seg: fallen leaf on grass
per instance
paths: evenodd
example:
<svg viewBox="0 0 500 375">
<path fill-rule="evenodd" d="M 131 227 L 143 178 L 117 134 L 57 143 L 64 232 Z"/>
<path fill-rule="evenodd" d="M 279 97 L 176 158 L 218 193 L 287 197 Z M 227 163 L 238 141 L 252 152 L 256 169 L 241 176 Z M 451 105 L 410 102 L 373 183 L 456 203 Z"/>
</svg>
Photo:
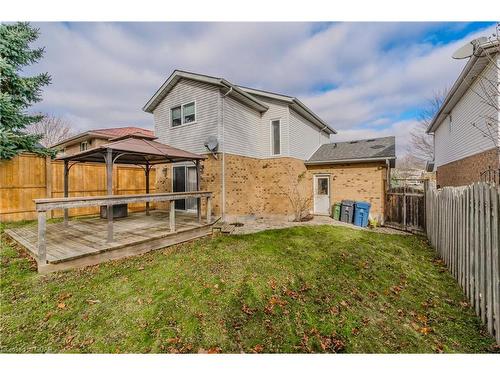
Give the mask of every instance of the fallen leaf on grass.
<svg viewBox="0 0 500 375">
<path fill-rule="evenodd" d="M 58 303 L 57 307 L 60 309 L 64 309 L 66 308 L 66 304 L 62 302 Z"/>
<path fill-rule="evenodd" d="M 262 353 L 264 349 L 262 345 L 261 344 L 257 344 L 257 346 L 256 344 L 252 350 L 253 353 Z"/>
<path fill-rule="evenodd" d="M 169 338 L 165 341 L 169 344 L 176 344 L 180 342 L 180 338 L 178 337 L 172 337 L 174 338 Z"/>
<path fill-rule="evenodd" d="M 45 321 L 46 321 L 51 318 L 54 314 L 53 312 L 48 312 L 45 317 L 44 320 Z"/>
<path fill-rule="evenodd" d="M 209 348 L 207 353 L 210 354 L 214 354 L 221 353 L 221 348 L 217 347 L 211 347 L 213 348 Z"/>
<path fill-rule="evenodd" d="M 332 306 L 329 310 L 330 313 L 334 315 L 335 315 L 339 314 L 339 310 L 336 306 Z"/>
<path fill-rule="evenodd" d="M 432 328 L 428 327 L 423 327 L 420 329 L 420 333 L 424 334 L 425 335 L 430 334 L 428 333 L 432 332 Z"/>
<path fill-rule="evenodd" d="M 254 314 L 255 310 L 255 309 L 250 308 L 250 307 L 245 304 L 244 304 L 241 309 L 244 313 L 250 316 Z"/>
<path fill-rule="evenodd" d="M 101 302 L 101 301 L 96 299 L 96 300 L 89 299 L 88 301 L 87 299 L 87 303 L 92 304 L 102 303 Z"/>
</svg>

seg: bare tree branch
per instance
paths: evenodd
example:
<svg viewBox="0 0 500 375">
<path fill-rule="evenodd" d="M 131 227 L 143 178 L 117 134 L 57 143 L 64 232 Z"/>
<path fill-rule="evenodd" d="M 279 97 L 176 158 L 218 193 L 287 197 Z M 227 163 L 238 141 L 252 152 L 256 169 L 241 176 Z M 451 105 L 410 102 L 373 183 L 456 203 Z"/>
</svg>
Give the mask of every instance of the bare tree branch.
<svg viewBox="0 0 500 375">
<path fill-rule="evenodd" d="M 418 120 L 418 124 L 410 133 L 410 141 L 407 152 L 422 163 L 428 160 L 433 160 L 434 153 L 433 136 L 425 133 L 432 120 L 442 104 L 448 90 L 447 89 L 443 89 L 433 93 L 433 94 L 427 101 L 420 111 L 417 118 Z"/>
<path fill-rule="evenodd" d="M 26 129 L 29 134 L 33 134 L 42 135 L 43 137 L 39 142 L 45 147 L 49 147 L 57 143 L 69 138 L 74 135 L 74 133 L 69 122 L 62 118 L 46 114 L 42 119 L 42 120 L 30 126 Z"/>
</svg>

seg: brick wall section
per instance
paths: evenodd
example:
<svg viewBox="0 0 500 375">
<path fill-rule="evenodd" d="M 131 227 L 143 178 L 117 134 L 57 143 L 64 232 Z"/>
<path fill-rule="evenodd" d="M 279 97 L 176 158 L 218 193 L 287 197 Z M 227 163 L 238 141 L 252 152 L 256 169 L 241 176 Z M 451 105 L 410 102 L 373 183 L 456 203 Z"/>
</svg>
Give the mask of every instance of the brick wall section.
<svg viewBox="0 0 500 375">
<path fill-rule="evenodd" d="M 436 178 L 437 185 L 441 187 L 450 186 L 459 186 L 468 185 L 475 182 L 480 181 L 480 173 L 488 168 L 499 169 L 497 149 L 491 149 L 484 152 L 473 155 L 444 165 L 437 167 Z"/>
<path fill-rule="evenodd" d="M 383 219 L 384 211 L 386 182 L 387 168 L 384 162 L 376 162 L 372 163 L 338 164 L 322 166 L 308 166 L 308 170 L 310 174 L 317 174 L 321 173 L 330 174 L 330 179 L 331 193 L 330 197 L 332 205 L 345 199 L 369 202 L 371 205 L 370 214 L 375 217 L 380 221 Z"/>
<path fill-rule="evenodd" d="M 306 166 L 302 160 L 288 157 L 265 159 L 259 159 L 229 154 L 225 155 L 226 200 L 225 204 L 228 220 L 244 220 L 250 218 L 265 216 L 293 216 L 293 211 L 289 196 L 294 196 L 292 188 L 295 184 L 299 195 L 310 198 L 309 211 L 313 212 L 313 174 L 331 174 L 331 204 L 346 199 L 360 200 L 370 202 L 372 206 L 372 214 L 380 218 L 383 214 L 386 168 L 384 162 L 372 163 L 345 164 L 314 166 Z M 202 168 L 201 189 L 211 191 L 215 194 L 212 204 L 214 215 L 220 216 L 222 204 L 222 155 L 218 154 L 216 159 L 211 155 L 202 162 Z M 171 191 L 172 165 L 161 166 L 157 173 L 157 191 Z M 304 178 L 297 184 L 297 177 L 304 172 Z M 168 204 L 161 206 L 168 209 Z"/>
</svg>

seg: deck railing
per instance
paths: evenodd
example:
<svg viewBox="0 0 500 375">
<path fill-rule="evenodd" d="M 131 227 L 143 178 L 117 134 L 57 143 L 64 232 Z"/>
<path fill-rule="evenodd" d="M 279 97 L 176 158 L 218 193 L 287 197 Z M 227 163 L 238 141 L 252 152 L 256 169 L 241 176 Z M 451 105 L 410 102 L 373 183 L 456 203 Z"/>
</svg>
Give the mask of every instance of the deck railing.
<svg viewBox="0 0 500 375">
<path fill-rule="evenodd" d="M 197 218 L 200 223 L 202 219 L 201 210 L 201 199 L 206 199 L 206 222 L 210 224 L 212 215 L 211 206 L 212 192 L 206 191 L 196 191 L 192 192 L 182 192 L 129 195 L 116 195 L 77 197 L 57 198 L 35 199 L 36 210 L 38 214 L 38 262 L 44 264 L 46 261 L 46 212 L 55 209 L 65 209 L 94 206 L 107 206 L 107 242 L 113 242 L 113 205 L 143 202 L 170 202 L 169 219 L 169 227 L 171 232 L 175 232 L 175 214 L 174 201 L 191 198 L 197 199 Z M 67 225 L 67 220 L 65 217 L 65 222 Z"/>
</svg>

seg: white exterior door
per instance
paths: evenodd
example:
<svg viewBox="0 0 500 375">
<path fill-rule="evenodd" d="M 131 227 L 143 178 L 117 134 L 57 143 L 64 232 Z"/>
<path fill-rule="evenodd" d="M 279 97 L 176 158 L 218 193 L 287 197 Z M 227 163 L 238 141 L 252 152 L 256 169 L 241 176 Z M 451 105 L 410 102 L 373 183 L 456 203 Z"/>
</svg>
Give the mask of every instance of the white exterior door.
<svg viewBox="0 0 500 375">
<path fill-rule="evenodd" d="M 313 180 L 314 184 L 314 214 L 323 215 L 328 215 L 330 212 L 330 180 L 329 175 L 315 175 Z"/>
</svg>

